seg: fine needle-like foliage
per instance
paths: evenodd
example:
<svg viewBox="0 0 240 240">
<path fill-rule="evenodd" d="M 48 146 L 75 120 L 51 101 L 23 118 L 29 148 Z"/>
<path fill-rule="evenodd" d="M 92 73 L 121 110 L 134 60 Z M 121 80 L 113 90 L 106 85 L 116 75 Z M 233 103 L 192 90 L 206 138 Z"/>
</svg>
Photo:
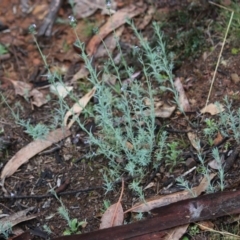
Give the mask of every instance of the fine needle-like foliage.
<svg viewBox="0 0 240 240">
<path fill-rule="evenodd" d="M 76 34 L 77 39 L 76 46 L 80 48 L 85 65 L 90 73 L 89 81 L 95 86 L 96 90 L 95 97 L 97 101 L 94 107 L 94 116 L 98 129 L 97 134 L 84 128 L 84 124 L 78 121 L 83 130 L 88 133 L 91 146 L 96 146 L 96 150 L 88 155 L 91 157 L 98 155 L 103 156 L 109 160 L 108 167 L 104 171 L 103 176 L 105 184 L 106 190 L 109 191 L 113 189 L 113 183 L 118 180 L 123 176 L 127 176 L 131 178 L 130 188 L 143 199 L 142 182 L 147 173 L 149 167 L 156 168 L 160 165 L 165 148 L 165 144 L 167 136 L 166 132 L 161 132 L 160 137 L 156 138 L 155 127 L 154 93 L 161 91 L 161 87 L 165 90 L 170 90 L 174 95 L 177 100 L 177 94 L 174 88 L 172 71 L 173 67 L 172 58 L 167 55 L 165 51 L 165 46 L 163 42 L 159 27 L 154 23 L 154 30 L 159 39 L 157 51 L 151 49 L 149 45 L 137 31 L 134 25 L 130 23 L 140 43 L 139 51 L 135 59 L 142 65 L 143 72 L 143 76 L 142 80 L 132 77 L 137 70 L 132 66 L 127 65 L 122 53 L 121 48 L 117 40 L 118 49 L 122 57 L 121 64 L 124 68 L 125 75 L 127 74 L 129 81 L 122 81 L 120 70 L 120 65 L 116 64 L 110 53 L 108 55 L 108 59 L 105 63 L 101 72 L 99 72 L 92 66 L 91 61 L 85 53 L 85 47 Z M 109 78 L 116 78 L 117 83 L 120 87 L 120 91 L 110 84 L 104 79 L 101 80 L 100 76 L 109 76 Z M 158 90 L 152 88 L 153 81 L 158 84 Z M 71 19 L 74 31 L 75 24 L 74 19 Z M 161 74 L 168 77 L 165 79 L 161 78 Z M 110 68 L 114 71 L 115 75 L 111 74 Z M 148 64 L 142 59 L 147 58 Z M 166 80 L 170 83 L 165 84 Z"/>
</svg>

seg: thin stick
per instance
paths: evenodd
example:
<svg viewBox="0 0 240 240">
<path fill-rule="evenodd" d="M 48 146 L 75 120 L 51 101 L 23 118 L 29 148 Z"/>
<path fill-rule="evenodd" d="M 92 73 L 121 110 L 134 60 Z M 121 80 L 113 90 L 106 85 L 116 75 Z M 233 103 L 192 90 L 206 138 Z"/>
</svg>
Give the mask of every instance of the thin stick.
<svg viewBox="0 0 240 240">
<path fill-rule="evenodd" d="M 210 88 L 207 99 L 205 106 L 207 106 L 209 102 L 209 99 L 211 94 L 214 81 L 215 81 L 217 70 L 219 66 L 221 57 L 222 57 L 222 53 L 224 48 L 227 37 L 232 21 L 234 15 L 234 11 L 225 7 L 210 1 L 208 2 L 210 3 L 217 6 L 232 12 L 231 15 L 227 28 L 226 32 L 225 33 L 224 39 L 219 55 L 216 67 L 215 68 L 214 75 L 213 75 Z"/>
</svg>

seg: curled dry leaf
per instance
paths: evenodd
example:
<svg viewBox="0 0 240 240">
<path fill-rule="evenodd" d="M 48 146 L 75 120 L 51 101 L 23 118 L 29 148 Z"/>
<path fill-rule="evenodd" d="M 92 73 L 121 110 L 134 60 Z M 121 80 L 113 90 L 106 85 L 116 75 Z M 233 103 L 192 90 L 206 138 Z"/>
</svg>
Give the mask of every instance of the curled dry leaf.
<svg viewBox="0 0 240 240">
<path fill-rule="evenodd" d="M 94 13 L 99 9 L 102 9 L 102 14 L 109 14 L 109 9 L 107 9 L 106 0 L 74 0 L 75 4 L 74 7 L 74 11 L 77 18 L 85 18 L 92 15 Z M 114 0 L 111 0 L 111 6 L 110 13 L 113 14 L 115 9 L 116 9 L 116 4 Z"/>
<path fill-rule="evenodd" d="M 27 161 L 38 153 L 52 145 L 54 143 L 56 143 L 67 137 L 71 135 L 71 132 L 66 128 L 60 128 L 51 132 L 43 139 L 38 139 L 30 143 L 26 146 L 17 152 L 7 163 L 4 167 L 1 174 L 1 180 L 4 181 L 4 179 L 10 176 L 14 173 L 15 173 L 18 168 L 23 164 L 27 162 Z"/>
<path fill-rule="evenodd" d="M 73 89 L 73 87 L 71 86 L 66 86 L 64 83 L 58 82 L 55 83 L 50 85 L 50 92 L 51 92 L 56 95 L 62 98 L 63 100 Z"/>
<path fill-rule="evenodd" d="M 11 79 L 5 78 L 6 79 L 10 81 L 13 85 L 15 90 L 15 94 L 18 95 L 25 97 L 23 98 L 27 98 L 32 97 L 33 99 L 32 104 L 33 104 L 38 107 L 39 107 L 48 102 L 47 96 L 46 98 L 47 92 L 45 91 L 40 91 L 37 89 L 33 89 L 33 85 L 31 84 L 20 81 L 16 81 Z"/>
<path fill-rule="evenodd" d="M 29 94 L 33 87 L 33 85 L 31 84 L 20 81 L 16 81 L 11 79 L 7 79 L 13 84 L 15 90 L 15 94 L 18 95 L 25 97 L 29 97 Z"/>
<path fill-rule="evenodd" d="M 155 99 L 154 100 L 154 112 L 156 117 L 163 118 L 169 118 L 172 114 L 176 108 L 176 105 L 170 106 L 166 104 L 165 105 L 163 101 L 159 101 Z M 148 98 L 144 100 L 144 102 L 146 106 L 150 106 L 151 105 L 150 98 L 149 100 Z M 149 116 L 151 113 L 151 111 L 149 110 L 145 110 L 144 112 L 146 116 Z"/>
<path fill-rule="evenodd" d="M 192 110 L 191 109 L 189 102 L 187 98 L 182 84 L 180 78 L 176 78 L 175 83 L 174 81 L 174 85 L 179 94 L 179 99 L 180 105 L 184 112 L 188 112 Z"/>
<path fill-rule="evenodd" d="M 112 16 L 108 20 L 100 29 L 98 34 L 94 35 L 94 36 L 89 42 L 86 48 L 88 55 L 91 56 L 96 53 L 96 51 L 99 45 L 106 36 L 113 31 L 125 23 L 128 18 L 130 19 L 138 15 L 146 10 L 146 6 L 137 7 L 137 6 L 133 4 L 121 9 L 118 11 Z"/>
<path fill-rule="evenodd" d="M 207 189 L 209 181 L 205 176 L 200 183 L 199 186 L 192 188 L 190 193 L 188 190 L 186 190 L 164 196 L 159 196 L 154 198 L 148 199 L 143 203 L 138 203 L 136 204 L 130 209 L 125 212 L 148 212 L 153 209 L 156 208 L 163 206 L 168 205 L 172 203 L 177 202 L 181 200 L 192 198 L 195 196 L 198 196 Z M 216 175 L 217 174 L 213 173 L 209 175 L 210 179 L 213 179 Z"/>
<path fill-rule="evenodd" d="M 30 95 L 33 99 L 32 104 L 33 104 L 38 107 L 39 107 L 45 104 L 49 101 L 47 97 L 47 92 L 43 90 L 41 91 L 40 91 L 36 89 L 32 89 L 30 93 Z"/>
<path fill-rule="evenodd" d="M 214 115 L 219 114 L 219 113 L 224 111 L 224 109 L 223 105 L 219 104 L 218 105 L 216 104 L 210 103 L 212 104 L 210 104 L 206 106 L 202 109 L 201 110 L 200 112 L 203 114 L 204 113 L 211 113 L 209 114 Z"/>
<path fill-rule="evenodd" d="M 155 108 L 155 115 L 156 117 L 165 118 L 169 118 L 172 114 L 176 108 L 176 106 L 170 106 L 166 104 L 165 103 L 162 107 L 161 105 L 161 108 Z"/>
<path fill-rule="evenodd" d="M 64 126 L 67 126 L 68 129 L 72 126 L 76 119 L 76 117 L 78 117 L 87 104 L 93 96 L 95 94 L 96 88 L 93 88 L 91 91 L 86 94 L 74 104 L 72 108 L 67 112 L 64 118 Z M 73 116 L 70 122 L 67 125 L 68 120 L 70 116 Z"/>
<path fill-rule="evenodd" d="M 86 65 L 81 65 L 81 66 L 78 72 L 74 75 L 70 81 L 70 83 L 71 85 L 75 83 L 77 83 L 75 82 L 79 79 L 84 79 L 88 77 L 89 73 L 89 72 L 85 66 Z"/>
<path fill-rule="evenodd" d="M 201 149 L 198 143 L 200 142 L 200 140 L 195 133 L 191 132 L 188 132 L 187 135 L 193 147 L 199 152 Z"/>
<path fill-rule="evenodd" d="M 100 45 L 97 50 L 95 54 L 95 57 L 96 59 L 101 57 L 108 56 L 108 54 L 112 54 L 117 45 L 117 39 L 121 36 L 124 29 L 124 26 L 122 26 L 118 28 L 114 33 L 110 34 L 105 38 L 104 43 L 100 44 Z M 106 48 L 105 46 L 107 46 L 107 50 Z"/>
</svg>

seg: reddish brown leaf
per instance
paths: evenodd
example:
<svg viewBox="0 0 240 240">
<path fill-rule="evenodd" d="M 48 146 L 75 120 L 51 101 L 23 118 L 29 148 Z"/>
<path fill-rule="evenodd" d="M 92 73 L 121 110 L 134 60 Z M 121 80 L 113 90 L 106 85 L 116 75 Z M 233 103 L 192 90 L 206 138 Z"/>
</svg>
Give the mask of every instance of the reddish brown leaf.
<svg viewBox="0 0 240 240">
<path fill-rule="evenodd" d="M 88 54 L 91 56 L 95 53 L 99 45 L 106 36 L 114 30 L 121 26 L 121 25 L 125 24 L 127 18 L 132 18 L 142 13 L 146 10 L 146 6 L 138 7 L 137 6 L 132 4 L 132 5 L 126 7 L 121 9 L 114 14 L 114 15 L 110 17 L 106 24 L 103 25 L 100 29 L 99 33 L 94 36 L 89 42 L 86 49 Z"/>
</svg>

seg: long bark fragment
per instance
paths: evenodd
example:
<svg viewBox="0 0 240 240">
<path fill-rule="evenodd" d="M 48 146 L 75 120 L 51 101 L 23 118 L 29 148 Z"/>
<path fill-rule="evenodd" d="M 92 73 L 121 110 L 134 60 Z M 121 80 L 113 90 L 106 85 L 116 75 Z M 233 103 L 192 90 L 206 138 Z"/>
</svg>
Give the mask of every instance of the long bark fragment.
<svg viewBox="0 0 240 240">
<path fill-rule="evenodd" d="M 145 220 L 130 224 L 111 228 L 104 229 L 84 234 L 59 237 L 54 240 L 80 240 L 85 239 L 98 240 L 105 240 L 140 239 L 149 239 L 148 237 L 155 234 L 159 236 L 160 232 L 171 228 L 190 223 L 205 220 L 214 219 L 218 217 L 240 213 L 240 190 L 235 191 L 229 191 L 210 194 L 191 199 L 180 201 L 169 205 L 154 209 L 152 212 L 153 217 Z"/>
</svg>

